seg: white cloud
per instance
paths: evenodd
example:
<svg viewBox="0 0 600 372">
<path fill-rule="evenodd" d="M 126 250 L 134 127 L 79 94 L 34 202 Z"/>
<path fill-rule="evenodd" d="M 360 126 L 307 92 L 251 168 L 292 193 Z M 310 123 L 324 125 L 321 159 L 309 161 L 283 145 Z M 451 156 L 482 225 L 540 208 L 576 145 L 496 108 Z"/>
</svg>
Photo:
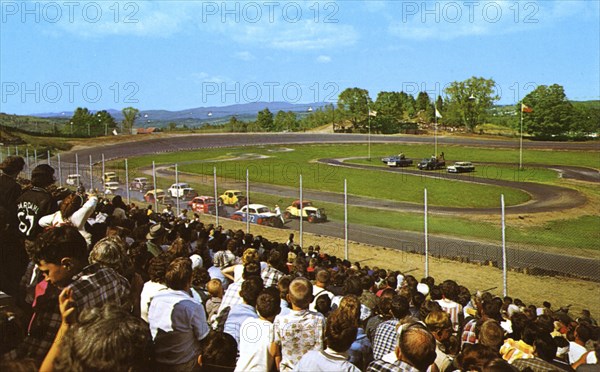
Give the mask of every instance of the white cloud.
<svg viewBox="0 0 600 372">
<path fill-rule="evenodd" d="M 317 62 L 322 63 L 327 63 L 331 62 L 331 56 L 321 55 L 317 57 Z"/>
<path fill-rule="evenodd" d="M 449 40 L 459 38 L 475 36 L 500 35 L 519 32 L 529 32 L 534 29 L 545 27 L 554 27 L 556 23 L 572 17 L 585 17 L 587 13 L 597 14 L 598 2 L 574 1 L 543 1 L 516 2 L 500 0 L 499 1 L 463 2 L 444 2 L 440 1 L 421 3 L 414 2 L 404 3 L 396 9 L 397 14 L 389 24 L 388 30 L 391 35 L 404 39 L 417 40 Z"/>
<path fill-rule="evenodd" d="M 251 53 L 247 51 L 243 51 L 235 53 L 235 57 L 243 61 L 251 61 L 256 59 L 256 57 Z"/>
<path fill-rule="evenodd" d="M 233 79 L 219 75 L 213 75 L 209 74 L 206 72 L 197 72 L 190 75 L 191 79 L 197 83 L 214 83 L 219 84 L 226 83 L 232 83 Z"/>
</svg>

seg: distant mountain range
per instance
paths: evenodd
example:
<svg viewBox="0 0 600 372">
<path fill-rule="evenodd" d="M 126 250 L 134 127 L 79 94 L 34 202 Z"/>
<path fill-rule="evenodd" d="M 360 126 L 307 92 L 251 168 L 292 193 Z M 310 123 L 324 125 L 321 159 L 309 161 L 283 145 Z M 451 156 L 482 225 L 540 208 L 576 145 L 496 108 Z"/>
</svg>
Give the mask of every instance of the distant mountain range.
<svg viewBox="0 0 600 372">
<path fill-rule="evenodd" d="M 160 110 L 146 110 L 140 111 L 141 117 L 148 120 L 162 122 L 190 120 L 199 121 L 208 121 L 220 118 L 235 116 L 256 116 L 258 112 L 268 108 L 274 115 L 279 111 L 290 111 L 298 113 L 305 112 L 332 104 L 325 102 L 316 102 L 312 103 L 296 104 L 285 102 L 254 102 L 252 103 L 237 104 L 226 106 L 215 106 L 194 108 L 176 111 Z M 31 116 L 49 118 L 71 117 L 74 112 L 53 112 L 51 113 L 41 113 L 31 114 Z M 120 110 L 109 109 L 108 112 L 118 121 L 122 120 L 123 116 Z"/>
</svg>

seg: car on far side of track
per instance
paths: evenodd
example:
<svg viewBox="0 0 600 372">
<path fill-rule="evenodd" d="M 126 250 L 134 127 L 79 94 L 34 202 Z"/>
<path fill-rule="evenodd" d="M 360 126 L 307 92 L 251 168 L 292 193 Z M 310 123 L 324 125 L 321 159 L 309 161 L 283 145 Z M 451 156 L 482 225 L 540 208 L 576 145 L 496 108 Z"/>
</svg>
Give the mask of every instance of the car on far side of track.
<svg viewBox="0 0 600 372">
<path fill-rule="evenodd" d="M 447 172 L 452 173 L 460 173 L 473 172 L 475 169 L 474 165 L 470 162 L 455 162 L 452 166 L 448 166 L 447 168 Z"/>
</svg>

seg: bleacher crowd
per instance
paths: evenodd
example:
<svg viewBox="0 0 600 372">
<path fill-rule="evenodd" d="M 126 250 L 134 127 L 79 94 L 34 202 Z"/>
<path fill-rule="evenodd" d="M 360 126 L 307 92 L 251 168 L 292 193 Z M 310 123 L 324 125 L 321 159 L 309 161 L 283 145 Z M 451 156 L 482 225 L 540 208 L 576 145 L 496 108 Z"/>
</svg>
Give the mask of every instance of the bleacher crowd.
<svg viewBox="0 0 600 372">
<path fill-rule="evenodd" d="M 318 246 L 301 247 L 295 244 L 292 233 L 286 243 L 202 223 L 198 216 L 185 213 L 176 216 L 170 207 L 160 212 L 124 202 L 119 195 L 112 198 L 59 188 L 55 186 L 54 168 L 41 164 L 31 171 L 31 180 L 19 177 L 25 163 L 21 157 L 10 156 L 0 164 L 0 299 L 0 371 L 389 371 L 430 372 L 463 371 L 597 371 L 600 331 L 589 310 L 575 316 L 566 308 L 553 309 L 548 301 L 539 306 L 508 297 L 500 298 L 488 292 L 474 292 L 458 284 L 460 277 L 439 281 L 431 277 L 417 278 L 390 262 L 390 268 L 369 267 L 330 255 Z"/>
</svg>

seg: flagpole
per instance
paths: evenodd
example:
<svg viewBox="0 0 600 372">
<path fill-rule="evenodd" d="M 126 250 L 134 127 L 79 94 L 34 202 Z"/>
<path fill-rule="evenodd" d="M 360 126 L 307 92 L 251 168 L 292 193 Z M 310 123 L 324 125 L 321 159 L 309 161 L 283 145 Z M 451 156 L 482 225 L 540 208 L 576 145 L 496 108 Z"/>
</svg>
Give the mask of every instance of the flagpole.
<svg viewBox="0 0 600 372">
<path fill-rule="evenodd" d="M 523 104 L 521 104 L 520 115 L 520 142 L 519 161 L 519 170 L 522 170 L 522 156 L 523 136 Z"/>
<path fill-rule="evenodd" d="M 434 104 L 434 115 L 435 119 L 434 124 L 434 154 L 437 159 L 437 121 L 438 115 L 437 109 Z"/>
</svg>

